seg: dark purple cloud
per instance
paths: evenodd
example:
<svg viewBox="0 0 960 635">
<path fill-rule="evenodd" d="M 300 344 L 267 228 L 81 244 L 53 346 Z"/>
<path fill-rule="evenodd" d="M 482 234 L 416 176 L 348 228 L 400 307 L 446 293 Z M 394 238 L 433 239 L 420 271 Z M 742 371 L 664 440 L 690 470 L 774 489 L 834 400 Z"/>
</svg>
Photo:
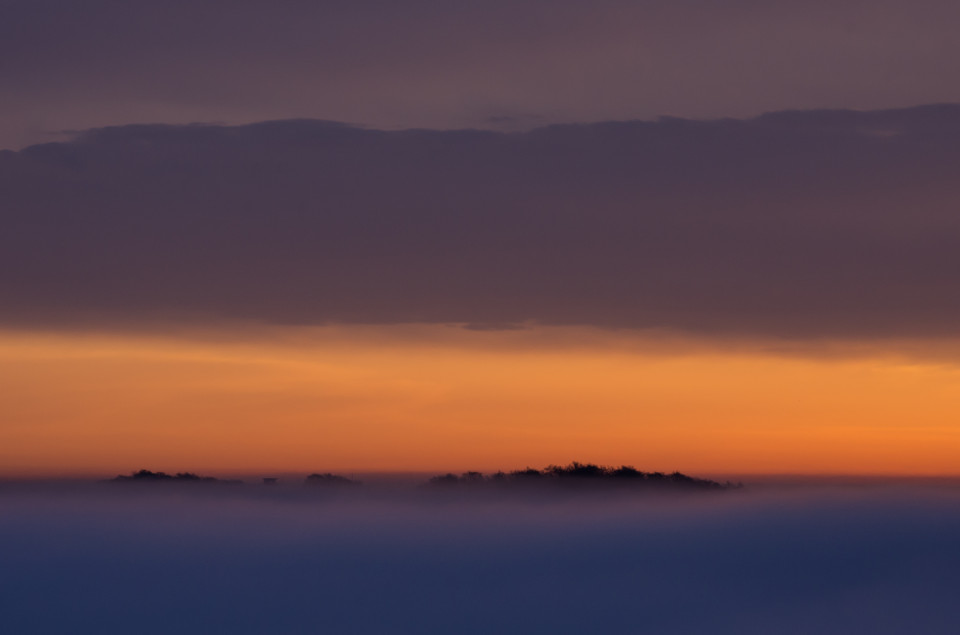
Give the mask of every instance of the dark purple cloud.
<svg viewBox="0 0 960 635">
<path fill-rule="evenodd" d="M 14 148 L 49 139 L 47 132 L 151 121 L 182 123 L 205 121 L 233 123 L 301 117 L 357 122 L 380 127 L 489 127 L 546 122 L 648 118 L 664 115 L 704 118 L 743 116 L 787 108 L 885 108 L 960 100 L 960 39 L 956 35 L 960 6 L 955 0 L 587 0 L 400 0 L 319 0 L 272 3 L 261 0 L 0 0 L 0 148 Z"/>
<path fill-rule="evenodd" d="M 278 121 L 240 127 L 184 126 L 130 126 L 91 131 L 75 140 L 0 153 L 0 201 L 4 230 L 0 235 L 0 319 L 4 325 L 132 325 L 168 320 L 251 320 L 295 324 L 432 322 L 504 325 L 526 321 L 624 327 L 669 327 L 705 333 L 738 335 L 907 337 L 956 334 L 960 311 L 960 189 L 960 106 L 932 106 L 905 110 L 861 113 L 846 111 L 782 112 L 747 120 L 627 122 L 545 127 L 526 133 L 415 130 L 387 132 L 316 121 Z"/>
</svg>

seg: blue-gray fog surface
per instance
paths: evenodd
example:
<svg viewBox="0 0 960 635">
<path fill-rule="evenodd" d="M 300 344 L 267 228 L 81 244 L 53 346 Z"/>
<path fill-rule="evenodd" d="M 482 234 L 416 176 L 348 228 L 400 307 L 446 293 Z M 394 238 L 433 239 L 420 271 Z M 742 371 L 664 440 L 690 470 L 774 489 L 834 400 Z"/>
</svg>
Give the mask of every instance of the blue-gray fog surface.
<svg viewBox="0 0 960 635">
<path fill-rule="evenodd" d="M 344 492 L 307 491 L 298 487 L 213 486 L 39 485 L 0 484 L 0 614 L 4 633 L 140 633 L 341 633 L 830 633 L 954 633 L 960 617 L 960 505 L 960 492 L 954 487 L 891 485 L 883 487 L 757 488 L 701 495 L 585 498 L 577 495 L 500 497 L 370 487 Z"/>
</svg>

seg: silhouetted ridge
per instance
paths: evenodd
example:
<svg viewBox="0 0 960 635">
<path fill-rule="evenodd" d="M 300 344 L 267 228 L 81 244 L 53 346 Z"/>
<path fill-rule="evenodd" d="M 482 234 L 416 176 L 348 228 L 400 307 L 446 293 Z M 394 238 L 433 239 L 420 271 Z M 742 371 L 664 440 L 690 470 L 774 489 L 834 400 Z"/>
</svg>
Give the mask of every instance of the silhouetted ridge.
<svg viewBox="0 0 960 635">
<path fill-rule="evenodd" d="M 182 472 L 171 475 L 164 472 L 154 472 L 146 469 L 142 469 L 129 475 L 119 475 L 112 479 L 113 482 L 181 482 L 204 483 L 219 483 L 238 484 L 243 482 L 239 480 L 225 480 L 207 476 L 200 476 L 196 474 L 188 472 Z"/>
<path fill-rule="evenodd" d="M 346 477 L 330 473 L 315 473 L 307 476 L 304 482 L 306 485 L 317 486 L 346 486 L 359 485 L 360 482 Z"/>
<path fill-rule="evenodd" d="M 440 486 L 532 484 L 530 483 L 577 486 L 582 485 L 652 487 L 697 490 L 721 490 L 739 488 L 743 484 L 727 482 L 722 484 L 712 480 L 692 477 L 682 473 L 643 472 L 631 466 L 610 467 L 573 462 L 565 466 L 550 465 L 542 470 L 528 468 L 507 473 L 499 472 L 487 476 L 479 472 L 466 472 L 460 475 L 450 473 L 433 477 L 429 480 L 430 484 Z"/>
</svg>

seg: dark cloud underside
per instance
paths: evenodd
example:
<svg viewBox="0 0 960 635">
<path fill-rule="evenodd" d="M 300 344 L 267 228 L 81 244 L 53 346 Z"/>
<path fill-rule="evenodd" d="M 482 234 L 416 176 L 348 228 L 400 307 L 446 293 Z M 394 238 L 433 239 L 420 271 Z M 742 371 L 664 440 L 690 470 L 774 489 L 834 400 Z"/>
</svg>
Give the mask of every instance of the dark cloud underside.
<svg viewBox="0 0 960 635">
<path fill-rule="evenodd" d="M 130 126 L 91 131 L 72 141 L 0 153 L 0 298 L 0 320 L 7 325 L 145 324 L 173 314 L 208 320 L 254 319 L 277 324 L 447 322 L 500 325 L 525 321 L 628 327 L 670 327 L 714 334 L 809 336 L 918 336 L 956 334 L 960 311 L 960 189 L 960 106 L 934 106 L 885 112 L 819 111 L 777 113 L 749 120 L 627 122 L 545 127 L 521 135 L 473 131 L 377 131 L 318 121 L 278 121 L 240 127 L 188 126 Z"/>
</svg>

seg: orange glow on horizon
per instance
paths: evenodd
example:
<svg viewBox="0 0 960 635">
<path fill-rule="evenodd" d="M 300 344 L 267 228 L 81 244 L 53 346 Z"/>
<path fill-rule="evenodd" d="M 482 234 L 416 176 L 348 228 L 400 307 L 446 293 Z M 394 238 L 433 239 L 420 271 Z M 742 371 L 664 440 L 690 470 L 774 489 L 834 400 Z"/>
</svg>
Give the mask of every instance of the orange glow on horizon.
<svg viewBox="0 0 960 635">
<path fill-rule="evenodd" d="M 291 337 L 219 338 L 0 333 L 0 476 L 108 475 L 140 468 L 220 474 L 263 471 L 447 471 L 513 469 L 576 460 L 691 473 L 958 474 L 960 450 L 960 367 L 936 361 L 864 355 L 816 357 L 763 351 L 763 347 L 712 347 L 694 343 L 675 349 L 636 345 L 634 336 L 581 334 L 591 345 L 569 346 L 550 341 L 549 328 L 523 332 L 467 333 L 446 327 L 423 327 L 414 338 L 397 328 L 320 329 Z"/>
</svg>

